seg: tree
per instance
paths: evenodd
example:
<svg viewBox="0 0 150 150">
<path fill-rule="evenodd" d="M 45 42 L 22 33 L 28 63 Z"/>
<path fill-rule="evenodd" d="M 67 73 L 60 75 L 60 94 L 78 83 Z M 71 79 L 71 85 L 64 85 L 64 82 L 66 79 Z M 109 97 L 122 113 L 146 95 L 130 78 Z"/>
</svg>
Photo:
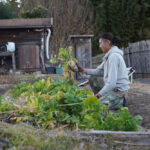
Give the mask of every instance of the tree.
<svg viewBox="0 0 150 150">
<path fill-rule="evenodd" d="M 92 32 L 94 27 L 93 18 L 93 14 L 90 10 L 87 4 L 87 0 L 43 0 L 22 0 L 22 2 L 21 9 L 30 11 L 31 9 L 30 4 L 32 4 L 32 7 L 38 7 L 36 6 L 41 5 L 44 7 L 48 9 L 49 15 L 47 16 L 55 18 L 54 19 L 54 29 L 52 37 L 50 46 L 51 50 L 58 51 L 59 48 L 67 46 L 68 42 L 67 40 L 69 35 L 74 34 L 90 34 L 94 33 Z M 34 5 L 33 6 L 33 1 L 34 1 Z"/>
<path fill-rule="evenodd" d="M 95 20 L 97 23 L 97 27 L 94 32 L 97 35 L 102 32 L 111 32 L 115 35 L 119 35 L 120 36 L 122 40 L 121 42 L 121 46 L 126 46 L 129 42 L 133 42 L 150 38 L 150 16 L 148 15 L 150 12 L 150 2 L 146 0 L 96 0 L 89 0 L 89 2 L 90 6 L 94 8 L 96 17 Z M 96 37 L 94 40 L 94 46 L 95 52 L 93 53 L 97 54 L 98 52 L 98 45 L 95 44 L 99 41 Z"/>
<path fill-rule="evenodd" d="M 6 3 L 2 2 L 0 2 L 0 19 L 8 19 L 12 17 L 12 15 L 11 11 Z"/>
<path fill-rule="evenodd" d="M 35 8 L 30 11 L 25 11 L 21 13 L 21 17 L 24 18 L 44 18 L 48 17 L 48 10 L 45 8 L 41 6 L 39 6 Z"/>
<path fill-rule="evenodd" d="M 15 0 L 8 0 L 5 2 L 0 2 L 0 19 L 4 19 L 17 18 L 18 16 L 19 9 L 18 5 L 19 3 Z"/>
<path fill-rule="evenodd" d="M 20 10 L 19 5 L 21 4 L 16 0 L 7 0 L 7 4 L 11 12 L 12 18 L 18 18 L 18 17 Z"/>
</svg>

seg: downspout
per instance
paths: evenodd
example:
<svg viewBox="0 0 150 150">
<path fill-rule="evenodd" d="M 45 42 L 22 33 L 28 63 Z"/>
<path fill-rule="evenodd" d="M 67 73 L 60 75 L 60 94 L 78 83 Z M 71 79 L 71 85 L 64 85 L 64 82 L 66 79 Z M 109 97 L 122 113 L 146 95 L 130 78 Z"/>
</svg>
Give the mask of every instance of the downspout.
<svg viewBox="0 0 150 150">
<path fill-rule="evenodd" d="M 48 33 L 46 40 L 46 55 L 47 59 L 51 59 L 49 57 L 49 42 L 51 34 L 51 30 L 49 29 L 47 29 Z"/>
<path fill-rule="evenodd" d="M 41 50 L 40 54 L 42 65 L 42 70 L 45 71 L 44 57 L 44 38 L 41 38 Z"/>
</svg>

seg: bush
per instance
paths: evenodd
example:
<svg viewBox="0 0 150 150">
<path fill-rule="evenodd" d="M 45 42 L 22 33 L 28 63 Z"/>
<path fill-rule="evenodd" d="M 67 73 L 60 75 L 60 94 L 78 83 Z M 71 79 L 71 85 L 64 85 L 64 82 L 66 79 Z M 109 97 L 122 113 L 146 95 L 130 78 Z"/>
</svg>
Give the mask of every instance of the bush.
<svg viewBox="0 0 150 150">
<path fill-rule="evenodd" d="M 41 6 L 37 6 L 39 7 L 33 9 L 30 11 L 26 11 L 21 13 L 21 17 L 24 18 L 44 18 L 48 17 L 48 10 L 45 8 Z"/>
</svg>

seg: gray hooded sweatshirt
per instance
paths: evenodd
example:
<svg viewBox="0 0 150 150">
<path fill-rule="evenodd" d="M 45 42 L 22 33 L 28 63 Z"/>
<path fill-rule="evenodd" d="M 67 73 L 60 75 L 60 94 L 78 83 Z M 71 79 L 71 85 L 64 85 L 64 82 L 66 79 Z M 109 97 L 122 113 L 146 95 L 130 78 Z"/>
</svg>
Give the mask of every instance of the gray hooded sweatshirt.
<svg viewBox="0 0 150 150">
<path fill-rule="evenodd" d="M 129 84 L 130 84 L 126 67 L 126 65 L 123 58 L 123 51 L 118 48 L 117 46 L 113 46 L 105 55 L 103 58 L 103 62 L 95 69 L 86 69 L 86 73 L 90 75 L 100 75 L 103 70 L 104 72 L 104 81 L 105 85 L 104 86 L 99 92 L 99 94 L 103 96 L 104 95 L 108 92 L 114 89 L 118 89 L 120 91 L 125 91 L 129 89 Z"/>
</svg>

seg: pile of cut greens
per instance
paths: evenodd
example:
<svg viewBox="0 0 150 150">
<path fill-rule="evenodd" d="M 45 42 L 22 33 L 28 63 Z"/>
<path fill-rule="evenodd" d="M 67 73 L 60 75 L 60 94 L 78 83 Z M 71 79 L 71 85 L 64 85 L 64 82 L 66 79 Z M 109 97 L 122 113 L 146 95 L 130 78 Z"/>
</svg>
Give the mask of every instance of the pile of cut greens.
<svg viewBox="0 0 150 150">
<path fill-rule="evenodd" d="M 32 124 L 39 127 L 53 129 L 53 128 L 66 127 L 73 129 L 83 129 L 108 130 L 112 130 L 119 131 L 117 130 L 128 131 L 137 131 L 139 126 L 141 122 L 141 116 L 132 117 L 127 108 L 121 108 L 117 113 L 113 113 L 108 110 L 107 106 L 103 105 L 97 98 L 92 96 L 92 92 L 84 90 L 85 89 L 80 89 L 70 81 L 65 78 L 61 80 L 54 81 L 49 78 L 46 80 L 42 79 L 42 80 L 37 81 L 33 84 L 28 84 L 23 82 L 15 86 L 9 92 L 10 98 L 4 102 L 2 98 L 0 100 L 0 116 L 7 114 L 9 115 L 9 121 L 14 122 L 24 122 Z"/>
</svg>

